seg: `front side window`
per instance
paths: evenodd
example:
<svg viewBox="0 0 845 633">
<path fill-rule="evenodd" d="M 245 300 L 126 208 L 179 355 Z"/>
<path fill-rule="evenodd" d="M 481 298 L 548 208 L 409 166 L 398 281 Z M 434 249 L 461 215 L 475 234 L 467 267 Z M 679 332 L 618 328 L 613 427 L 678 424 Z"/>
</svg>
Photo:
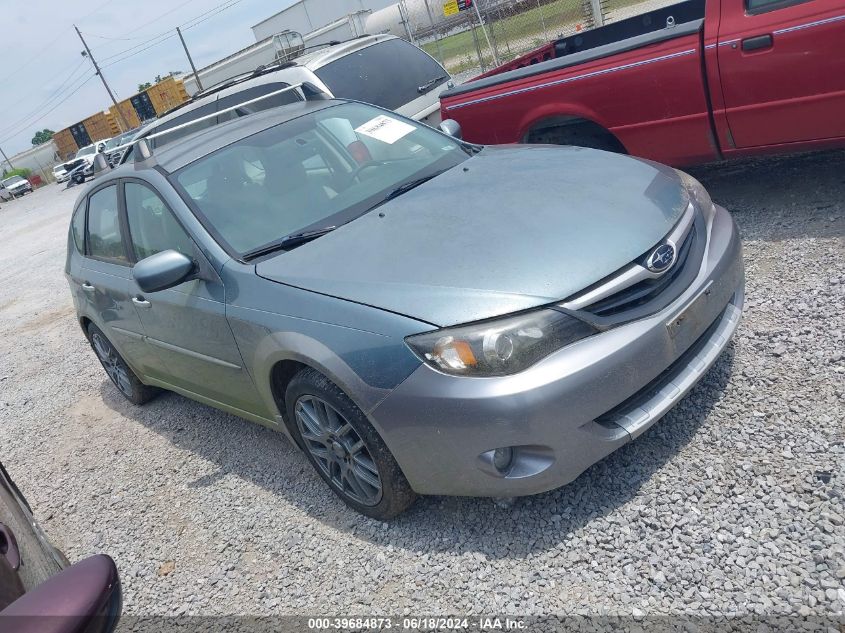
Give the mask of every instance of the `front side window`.
<svg viewBox="0 0 845 633">
<path fill-rule="evenodd" d="M 812 0 L 746 0 L 746 12 L 753 15 L 755 14 L 764 13 L 810 1 Z"/>
<path fill-rule="evenodd" d="M 71 230 L 73 241 L 76 248 L 79 253 L 84 253 L 85 216 L 85 207 L 83 203 L 75 211 L 72 219 Z"/>
<path fill-rule="evenodd" d="M 128 260 L 123 245 L 118 209 L 117 186 L 111 185 L 96 192 L 90 196 L 88 206 L 88 254 L 93 257 L 116 263 L 127 264 Z"/>
<path fill-rule="evenodd" d="M 126 208 L 130 237 L 137 259 L 141 260 L 166 250 L 175 250 L 189 257 L 193 257 L 193 242 L 155 191 L 145 185 L 128 181 L 124 186 L 126 201 Z"/>
<path fill-rule="evenodd" d="M 378 43 L 345 56 L 316 70 L 315 74 L 325 83 L 335 97 L 361 101 L 394 110 L 416 99 L 449 80 L 448 74 L 433 58 L 417 47 L 401 39 L 392 39 Z"/>
<path fill-rule="evenodd" d="M 254 251 L 298 231 L 337 226 L 358 217 L 402 186 L 422 178 L 433 177 L 467 159 L 468 153 L 464 146 L 424 125 L 405 120 L 384 111 L 363 104 L 345 103 L 324 108 L 259 132 L 214 152 L 175 172 L 175 183 L 182 196 L 198 210 L 200 219 L 235 252 L 247 259 Z"/>
</svg>

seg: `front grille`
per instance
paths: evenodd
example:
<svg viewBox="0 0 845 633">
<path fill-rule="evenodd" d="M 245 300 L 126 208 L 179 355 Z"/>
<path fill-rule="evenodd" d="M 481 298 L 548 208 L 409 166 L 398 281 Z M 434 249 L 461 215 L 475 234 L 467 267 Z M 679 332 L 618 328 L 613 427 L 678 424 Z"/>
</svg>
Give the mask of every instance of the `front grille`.
<svg viewBox="0 0 845 633">
<path fill-rule="evenodd" d="M 617 271 L 563 302 L 560 307 L 572 311 L 575 315 L 599 328 L 604 329 L 649 316 L 665 308 L 678 298 L 696 277 L 700 269 L 707 241 L 706 223 L 702 214 L 691 203 L 683 216 L 664 240 L 673 243 L 678 250 L 675 264 L 663 274 L 658 276 L 648 270 L 646 262 L 654 247 L 622 269 Z"/>
<path fill-rule="evenodd" d="M 665 291 L 683 274 L 691 252 L 696 239 L 697 231 L 694 225 L 679 248 L 676 264 L 665 274 L 655 279 L 646 279 L 635 284 L 591 305 L 587 309 L 591 314 L 601 317 L 611 317 L 643 305 L 654 300 Z M 680 288 L 681 293 L 685 288 Z"/>
</svg>

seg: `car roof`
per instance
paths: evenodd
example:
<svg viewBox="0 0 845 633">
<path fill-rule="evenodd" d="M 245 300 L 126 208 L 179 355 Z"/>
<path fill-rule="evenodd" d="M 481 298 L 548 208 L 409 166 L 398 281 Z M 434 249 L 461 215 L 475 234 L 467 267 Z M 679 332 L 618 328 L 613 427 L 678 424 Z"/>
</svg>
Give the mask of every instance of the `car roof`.
<svg viewBox="0 0 845 633">
<path fill-rule="evenodd" d="M 400 38 L 387 34 L 367 35 L 333 45 L 327 44 L 325 48 L 306 53 L 286 62 L 281 62 L 275 70 L 273 64 L 267 64 L 262 74 L 256 74 L 259 69 L 233 76 L 198 93 L 195 99 L 173 109 L 160 118 L 159 122 L 165 122 L 201 106 L 215 99 L 219 99 L 255 86 L 280 81 L 291 84 L 308 81 L 311 77 L 307 74 L 343 57 L 381 42 Z"/>
<path fill-rule="evenodd" d="M 168 172 L 173 172 L 225 146 L 264 130 L 300 117 L 303 115 L 348 102 L 343 100 L 320 100 L 318 101 L 303 101 L 273 108 L 239 118 L 230 120 L 196 132 L 181 138 L 177 142 L 165 145 L 154 151 L 154 163 Z"/>
<path fill-rule="evenodd" d="M 388 34 L 382 34 L 380 35 L 367 35 L 323 48 L 307 53 L 298 57 L 293 60 L 298 64 L 313 70 L 317 69 L 341 58 L 378 43 L 389 40 L 398 39 L 396 36 Z"/>
</svg>

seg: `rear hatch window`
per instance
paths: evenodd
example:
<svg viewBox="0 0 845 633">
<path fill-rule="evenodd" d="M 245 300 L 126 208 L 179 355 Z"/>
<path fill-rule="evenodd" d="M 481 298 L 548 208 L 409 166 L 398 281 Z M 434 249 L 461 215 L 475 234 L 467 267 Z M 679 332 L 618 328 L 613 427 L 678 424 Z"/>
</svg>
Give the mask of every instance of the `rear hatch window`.
<svg viewBox="0 0 845 633">
<path fill-rule="evenodd" d="M 361 101 L 394 110 L 416 99 L 449 80 L 448 73 L 430 56 L 415 46 L 401 39 L 391 39 L 373 45 L 348 55 L 317 69 L 315 73 L 327 86 L 336 97 Z"/>
</svg>

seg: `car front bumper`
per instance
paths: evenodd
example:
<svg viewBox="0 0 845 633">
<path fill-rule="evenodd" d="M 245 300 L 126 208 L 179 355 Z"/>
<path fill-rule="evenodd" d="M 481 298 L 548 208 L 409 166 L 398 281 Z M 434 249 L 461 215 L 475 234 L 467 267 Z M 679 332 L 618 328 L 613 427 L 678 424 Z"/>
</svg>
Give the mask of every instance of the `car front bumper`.
<svg viewBox="0 0 845 633">
<path fill-rule="evenodd" d="M 559 350 L 523 372 L 507 377 L 477 378 L 448 376 L 423 364 L 368 414 L 400 465 L 412 488 L 420 494 L 436 494 L 509 497 L 539 493 L 570 483 L 585 469 L 650 428 L 702 378 L 728 343 L 739 323 L 744 297 L 744 270 L 738 229 L 728 211 L 718 207 L 707 228 L 708 242 L 697 278 L 671 305 L 651 316 L 621 325 Z M 514 447 L 513 465 L 504 475 L 492 465 L 492 452 L 499 447 Z"/>
</svg>

